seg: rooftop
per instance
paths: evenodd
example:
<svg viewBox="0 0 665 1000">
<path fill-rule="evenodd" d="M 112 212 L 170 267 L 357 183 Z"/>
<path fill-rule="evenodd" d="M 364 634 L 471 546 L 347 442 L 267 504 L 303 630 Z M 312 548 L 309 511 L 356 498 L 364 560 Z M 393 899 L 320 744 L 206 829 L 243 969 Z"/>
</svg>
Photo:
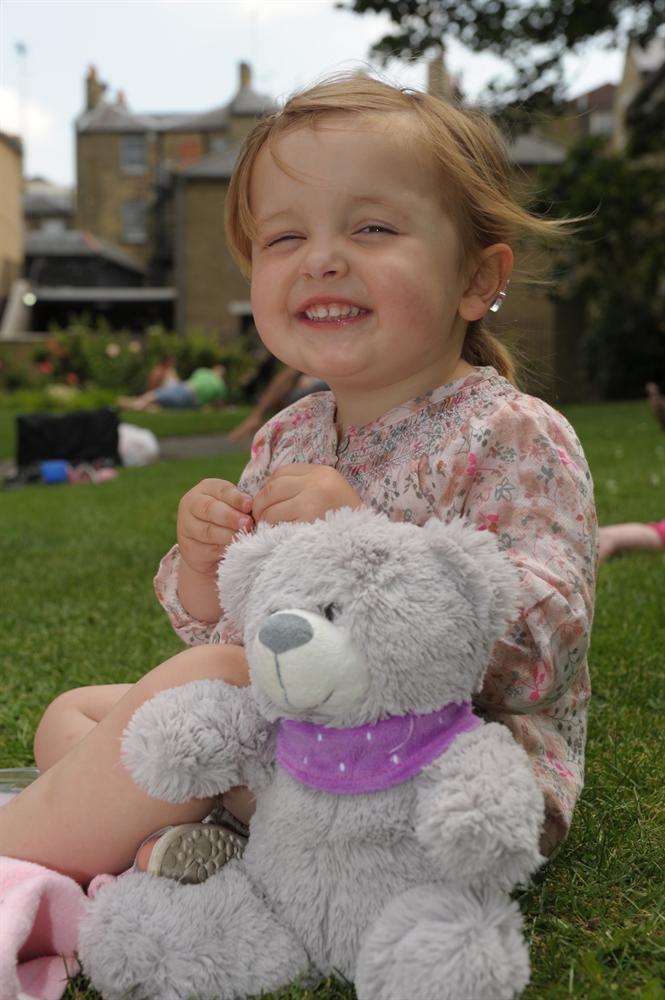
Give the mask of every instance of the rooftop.
<svg viewBox="0 0 665 1000">
<path fill-rule="evenodd" d="M 177 300 L 177 292 L 174 287 L 84 287 L 62 286 L 33 286 L 32 290 L 38 302 L 168 302 Z"/>
<path fill-rule="evenodd" d="M 278 107 L 270 97 L 254 90 L 251 84 L 251 71 L 248 63 L 240 63 L 238 90 L 230 102 L 207 111 L 187 112 L 136 113 L 131 111 L 122 95 L 113 103 L 104 99 L 105 85 L 101 87 L 99 100 L 94 106 L 83 111 L 76 120 L 77 132 L 112 132 L 121 133 L 214 131 L 227 128 L 229 119 L 234 116 L 259 116 L 276 111 Z"/>
<path fill-rule="evenodd" d="M 122 250 L 108 241 L 99 238 L 87 231 L 75 230 L 65 230 L 57 232 L 39 231 L 27 232 L 25 242 L 25 257 L 102 257 L 139 274 L 144 274 L 145 270 Z"/>
</svg>

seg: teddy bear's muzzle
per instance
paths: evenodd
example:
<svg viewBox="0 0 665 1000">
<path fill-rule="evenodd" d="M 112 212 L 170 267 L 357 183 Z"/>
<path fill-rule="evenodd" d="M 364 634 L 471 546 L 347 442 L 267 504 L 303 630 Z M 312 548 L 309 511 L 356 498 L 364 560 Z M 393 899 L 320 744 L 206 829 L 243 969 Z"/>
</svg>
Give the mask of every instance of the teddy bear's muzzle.
<svg viewBox="0 0 665 1000">
<path fill-rule="evenodd" d="M 327 619 L 324 615 L 289 607 L 273 613 L 264 620 L 254 641 L 247 649 L 253 679 L 261 690 L 284 715 L 320 721 L 331 721 L 363 695 L 368 683 L 367 669 L 351 643 L 348 632 Z"/>
</svg>

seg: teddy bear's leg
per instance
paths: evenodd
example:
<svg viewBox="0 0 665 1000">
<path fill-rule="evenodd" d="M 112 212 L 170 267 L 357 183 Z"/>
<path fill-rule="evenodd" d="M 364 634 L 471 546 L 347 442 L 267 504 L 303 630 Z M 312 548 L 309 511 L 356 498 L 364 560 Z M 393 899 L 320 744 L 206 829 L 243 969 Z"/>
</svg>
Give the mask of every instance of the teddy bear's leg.
<svg viewBox="0 0 665 1000">
<path fill-rule="evenodd" d="M 183 1000 L 190 997 L 213 997 L 228 1000 L 270 992 L 302 976 L 308 969 L 308 958 L 301 944 L 284 928 L 254 891 L 240 861 L 232 861 L 201 885 L 186 885 L 144 873 L 131 873 L 100 889 L 80 927 L 79 954 L 84 971 L 105 1000 L 117 1000 L 130 996 L 135 1000 Z"/>
<path fill-rule="evenodd" d="M 522 935 L 522 920 L 518 905 L 497 889 L 476 891 L 455 885 L 418 886 L 405 892 L 391 901 L 365 936 L 357 961 L 355 983 L 359 1000 L 433 1000 L 510 1000 L 520 994 L 530 979 L 528 951 Z"/>
</svg>

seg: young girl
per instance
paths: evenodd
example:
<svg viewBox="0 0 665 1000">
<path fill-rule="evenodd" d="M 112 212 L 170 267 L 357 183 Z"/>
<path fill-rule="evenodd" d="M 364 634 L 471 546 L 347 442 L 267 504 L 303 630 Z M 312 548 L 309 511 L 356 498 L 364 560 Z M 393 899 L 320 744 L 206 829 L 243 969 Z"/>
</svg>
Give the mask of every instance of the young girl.
<svg viewBox="0 0 665 1000">
<path fill-rule="evenodd" d="M 488 717 L 505 723 L 529 754 L 548 803 L 542 850 L 549 852 L 564 838 L 582 785 L 588 684 L 586 656 L 593 612 L 597 529 L 591 477 L 579 441 L 566 419 L 545 403 L 518 390 L 510 355 L 483 326 L 483 319 L 505 294 L 518 238 L 558 235 L 566 224 L 534 218 L 510 195 L 510 167 L 500 135 L 486 115 L 364 77 L 332 78 L 292 98 L 281 111 L 259 122 L 243 144 L 226 199 L 227 235 L 232 254 L 250 280 L 253 315 L 263 343 L 284 363 L 331 386 L 294 403 L 268 422 L 254 439 L 250 461 L 238 485 L 208 479 L 189 490 L 180 503 L 176 546 L 164 557 L 156 579 L 157 593 L 180 637 L 193 646 L 153 670 L 136 684 L 80 689 L 63 695 L 45 712 L 34 749 L 42 776 L 0 812 L 0 853 L 35 861 L 85 881 L 98 872 L 119 872 L 129 865 L 143 839 L 161 827 L 199 821 L 211 811 L 209 799 L 174 807 L 140 793 L 119 763 L 120 738 L 136 707 L 158 691 L 206 676 L 241 685 L 248 681 L 245 653 L 222 623 L 215 587 L 216 565 L 236 533 L 261 522 L 310 521 L 342 506 L 368 506 L 398 520 L 465 517 L 480 530 L 491 530 L 521 573 L 521 611 L 493 652 L 487 681 L 477 704 Z M 241 821 L 249 821 L 253 802 L 245 789 L 225 795 L 225 803 Z"/>
</svg>

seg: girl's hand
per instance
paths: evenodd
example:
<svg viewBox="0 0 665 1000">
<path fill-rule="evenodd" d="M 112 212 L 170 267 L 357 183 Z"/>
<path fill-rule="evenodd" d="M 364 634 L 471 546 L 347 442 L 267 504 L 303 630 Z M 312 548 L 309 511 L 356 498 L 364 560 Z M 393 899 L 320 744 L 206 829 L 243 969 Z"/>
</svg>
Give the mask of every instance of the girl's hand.
<svg viewBox="0 0 665 1000">
<path fill-rule="evenodd" d="M 255 524 L 251 516 L 252 497 L 238 490 L 234 484 L 220 479 L 207 479 L 200 482 L 181 498 L 178 510 L 177 536 L 181 557 L 192 570 L 203 575 L 214 576 L 221 556 L 239 530 L 251 531 Z"/>
<path fill-rule="evenodd" d="M 353 508 L 361 506 L 362 501 L 357 493 L 337 471 L 328 466 L 299 463 L 282 467 L 272 474 L 255 497 L 252 509 L 254 521 L 275 524 L 285 522 L 311 522 L 323 516 L 327 511 L 347 506 Z"/>
</svg>

